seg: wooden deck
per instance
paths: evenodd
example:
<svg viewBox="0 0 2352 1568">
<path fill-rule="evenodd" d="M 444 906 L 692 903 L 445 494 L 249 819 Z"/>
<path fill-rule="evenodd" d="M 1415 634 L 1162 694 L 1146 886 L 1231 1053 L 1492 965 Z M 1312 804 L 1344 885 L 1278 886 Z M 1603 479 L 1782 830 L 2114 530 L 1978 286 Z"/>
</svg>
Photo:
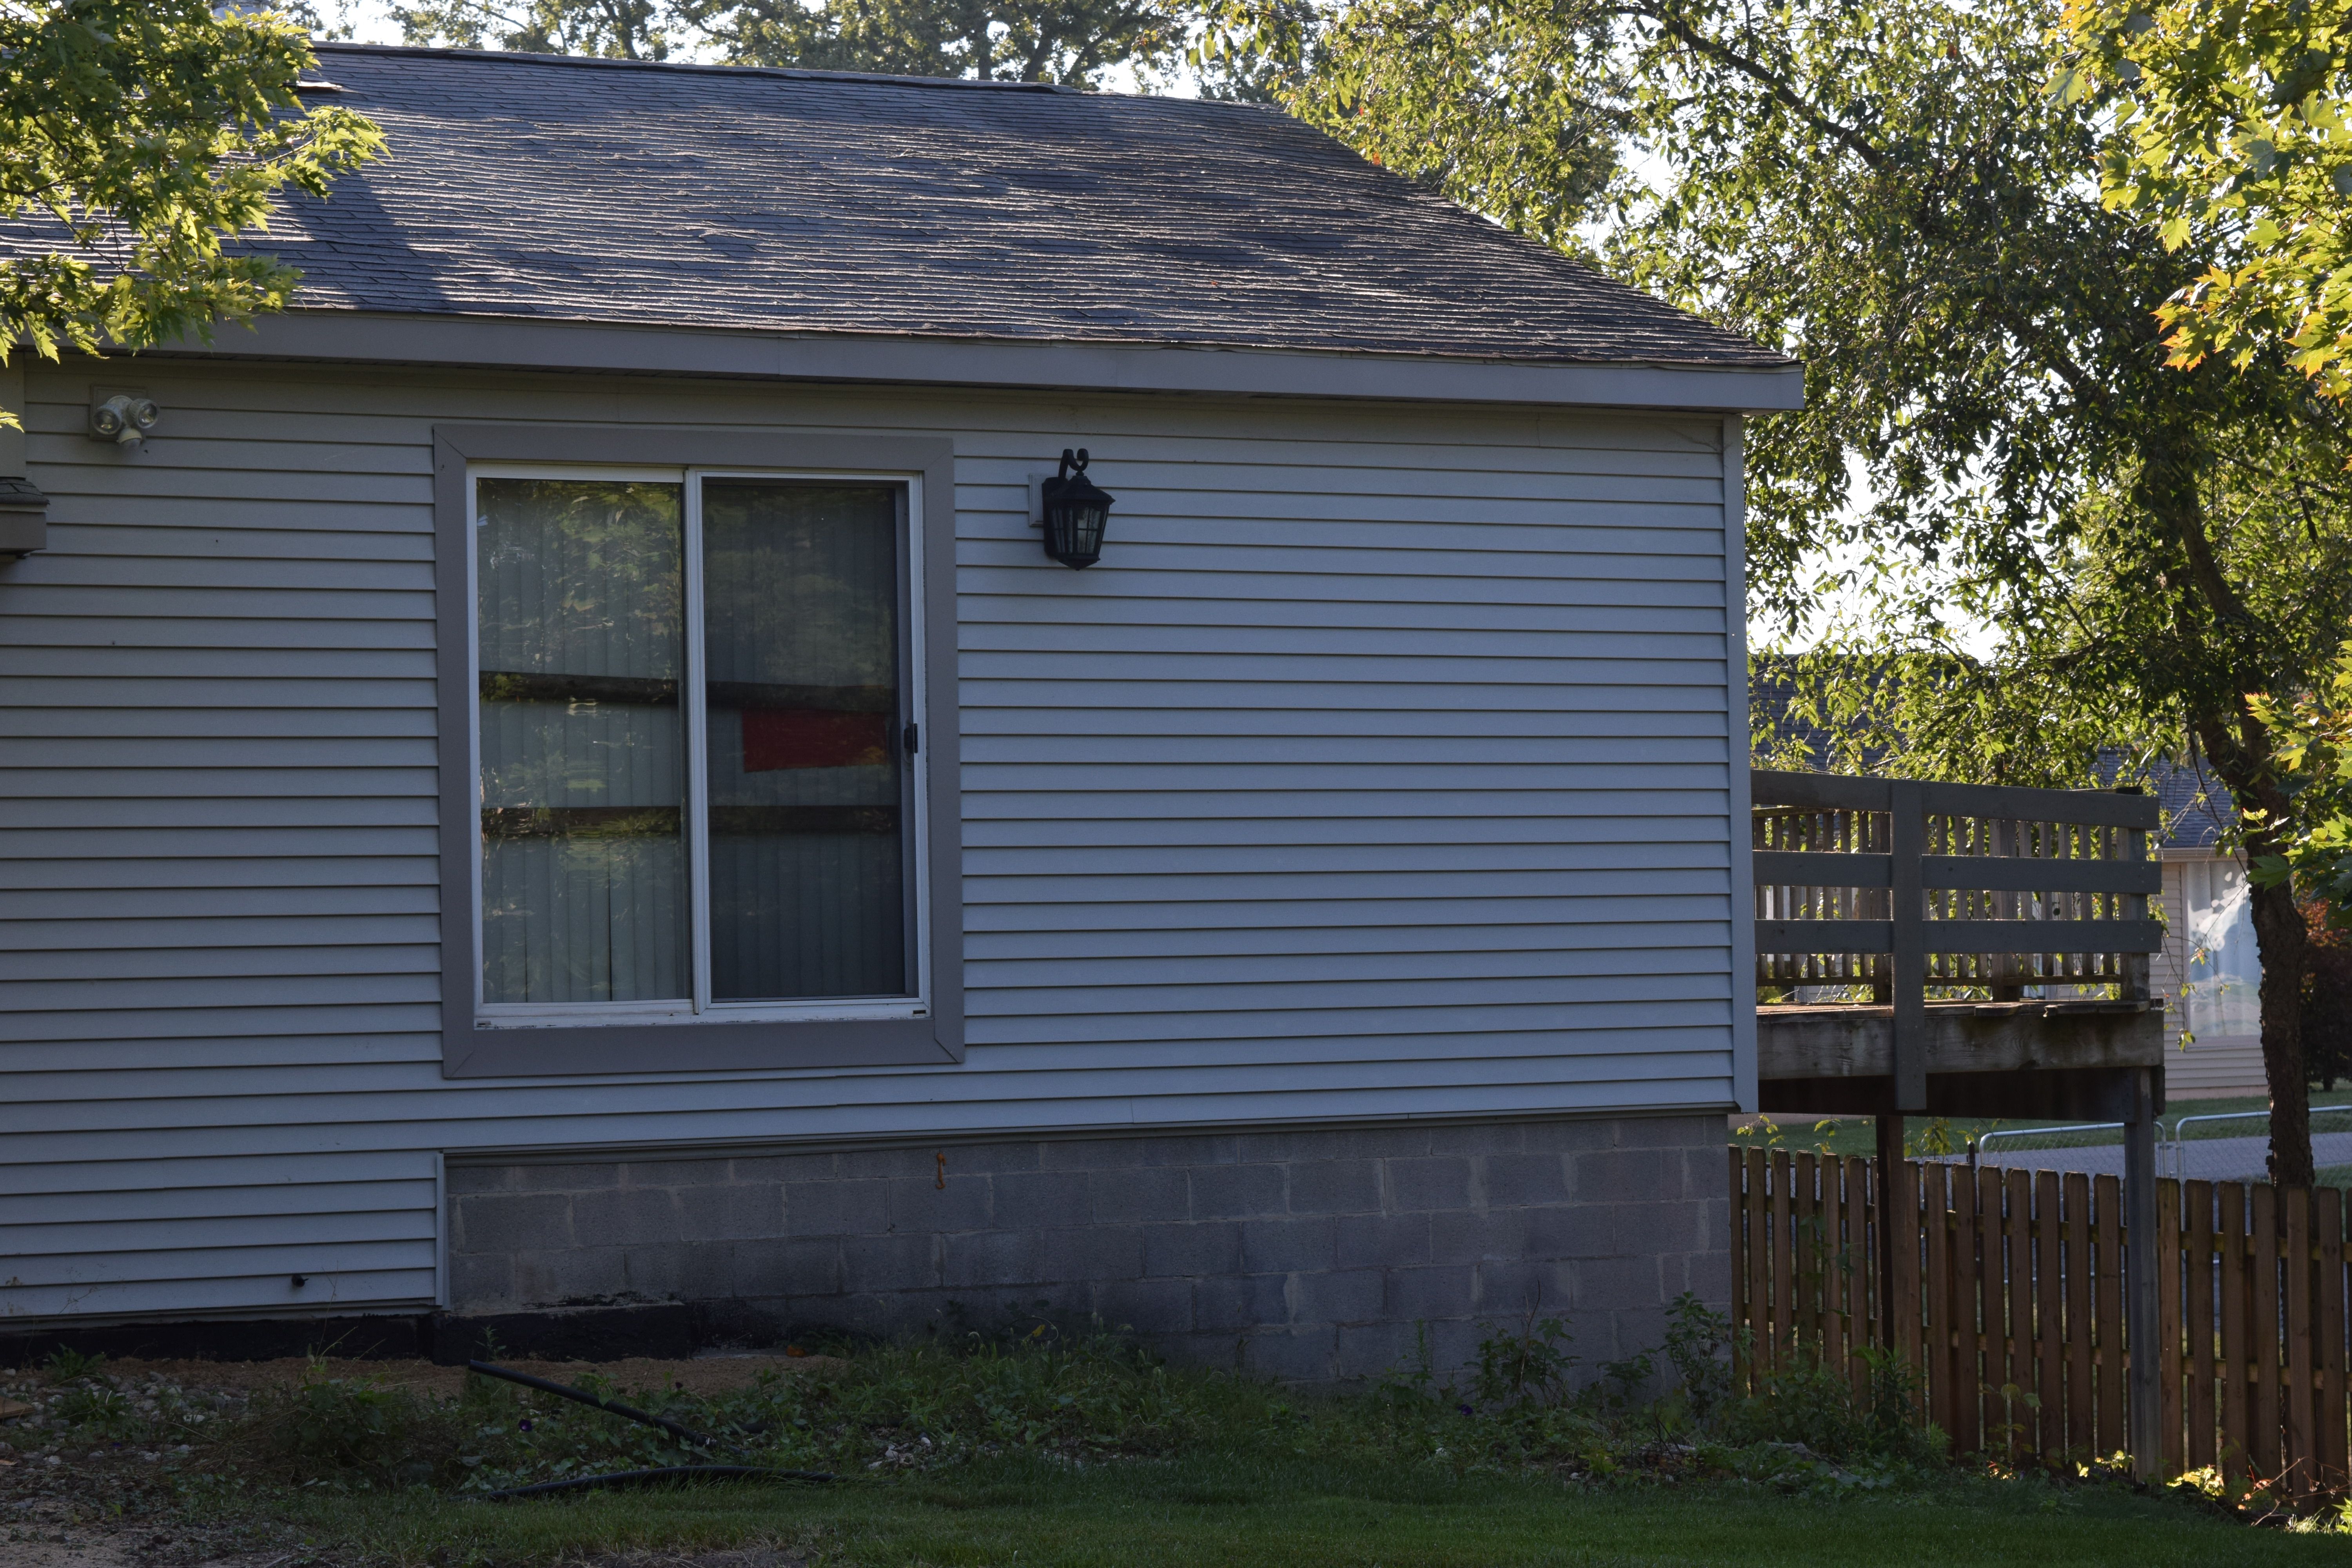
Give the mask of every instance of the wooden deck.
<svg viewBox="0 0 2352 1568">
<path fill-rule="evenodd" d="M 2162 931 L 2147 908 L 2161 879 L 2146 836 L 2159 824 L 2156 801 L 2145 796 L 1759 772 L 1751 774 L 1759 1089 L 1764 1109 L 1880 1114 L 2087 1115 L 2126 1104 L 2129 1084 L 2145 1073 L 2161 1100 L 2163 1013 L 2149 998 L 2147 952 L 2161 945 Z M 1790 1000 L 1826 992 L 1876 999 L 1834 1005 Z"/>
<path fill-rule="evenodd" d="M 1929 1002 L 1923 1009 L 1927 1102 L 1908 1109 L 1928 1114 L 2016 1116 L 2042 1115 L 2121 1120 L 2126 1108 L 2121 1079 L 2128 1069 L 2162 1068 L 2165 1029 L 2160 1003 L 2093 1000 L 2045 1002 Z M 1764 1110 L 1857 1114 L 1895 1112 L 1895 1010 L 1892 1005 L 1760 1005 L 1757 1010 L 1760 1094 Z"/>
</svg>

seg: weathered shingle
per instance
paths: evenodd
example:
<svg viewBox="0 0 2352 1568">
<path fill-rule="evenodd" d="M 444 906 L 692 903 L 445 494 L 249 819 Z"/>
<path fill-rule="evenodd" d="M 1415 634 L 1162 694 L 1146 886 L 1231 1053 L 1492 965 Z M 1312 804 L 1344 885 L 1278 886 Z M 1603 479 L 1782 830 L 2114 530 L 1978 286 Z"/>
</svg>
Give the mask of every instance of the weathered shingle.
<svg viewBox="0 0 2352 1568">
<path fill-rule="evenodd" d="M 296 201 L 268 246 L 305 270 L 299 307 L 796 331 L 1368 352 L 1549 362 L 1764 366 L 1784 360 L 1421 191 L 1297 121 L 1251 105 L 1009 86 L 330 45 L 320 47 L 320 73 L 386 132 L 390 158 L 337 184 L 330 202 Z"/>
</svg>

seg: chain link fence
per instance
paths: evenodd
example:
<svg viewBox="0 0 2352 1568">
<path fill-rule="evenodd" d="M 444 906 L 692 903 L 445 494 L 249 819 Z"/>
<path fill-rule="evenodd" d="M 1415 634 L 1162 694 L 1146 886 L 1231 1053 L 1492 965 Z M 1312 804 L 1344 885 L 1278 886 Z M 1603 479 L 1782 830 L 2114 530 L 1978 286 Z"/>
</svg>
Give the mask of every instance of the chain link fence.
<svg viewBox="0 0 2352 1568">
<path fill-rule="evenodd" d="M 2268 1110 L 2190 1115 L 2158 1120 L 2158 1175 L 2168 1179 L 2214 1181 L 2268 1180 L 2269 1116 Z M 1969 1163 L 2124 1174 L 2124 1124 L 2109 1122 L 1996 1129 L 1976 1137 L 1963 1154 L 1950 1157 Z M 2323 1185 L 2352 1185 L 2352 1103 L 2313 1106 L 2310 1115 L 2314 1158 Z"/>
</svg>

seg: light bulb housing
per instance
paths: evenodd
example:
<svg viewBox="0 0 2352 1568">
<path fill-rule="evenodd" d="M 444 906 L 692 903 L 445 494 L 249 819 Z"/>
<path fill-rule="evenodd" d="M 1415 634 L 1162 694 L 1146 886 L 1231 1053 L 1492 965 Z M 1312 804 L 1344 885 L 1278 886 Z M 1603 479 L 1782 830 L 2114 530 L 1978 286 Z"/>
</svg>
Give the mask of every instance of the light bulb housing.
<svg viewBox="0 0 2352 1568">
<path fill-rule="evenodd" d="M 1073 569 L 1082 569 L 1099 561 L 1113 496 L 1100 489 L 1086 476 L 1090 456 L 1086 448 L 1064 449 L 1057 475 L 1044 481 L 1040 490 L 1045 553 L 1051 559 Z"/>
</svg>

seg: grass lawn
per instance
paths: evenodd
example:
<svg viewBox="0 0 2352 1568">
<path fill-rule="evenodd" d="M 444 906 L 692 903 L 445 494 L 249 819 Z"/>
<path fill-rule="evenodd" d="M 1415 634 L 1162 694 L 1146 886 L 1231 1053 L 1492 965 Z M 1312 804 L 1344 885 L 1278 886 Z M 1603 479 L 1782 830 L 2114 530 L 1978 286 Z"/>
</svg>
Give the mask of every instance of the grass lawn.
<svg viewBox="0 0 2352 1568">
<path fill-rule="evenodd" d="M 1429 1466 L 1340 1465 L 1246 1451 L 1161 1461 L 1118 1461 L 1078 1468 L 1028 1456 L 988 1459 L 916 1478 L 824 1488 L 731 1487 L 502 1504 L 362 1496 L 298 1503 L 289 1512 L 327 1563 L 357 1545 L 377 1560 L 500 1567 L 631 1547 L 677 1553 L 755 1542 L 787 1547 L 818 1568 L 1495 1568 L 1514 1564 L 1705 1564 L 1841 1568 L 1979 1564 L 2210 1568 L 2224 1564 L 2352 1563 L 2352 1538 L 2253 1530 L 2119 1488 L 1961 1481 L 1909 1494 L 1820 1499 L 1719 1483 L 1584 1490 L 1540 1477 L 1455 1476 Z"/>
<path fill-rule="evenodd" d="M 694 1361 L 536 1368 L 688 1426 L 684 1435 L 503 1381 L 420 1363 L 117 1363 L 66 1357 L 1 1378 L 0 1568 L 14 1568 L 13 1546 L 40 1546 L 43 1568 L 234 1560 L 239 1568 L 1503 1568 L 1513 1564 L 1952 1565 L 2352 1563 L 2352 1534 L 2252 1528 L 2182 1492 L 2144 1493 L 2119 1480 L 1999 1479 L 1916 1423 L 1903 1374 L 1889 1371 L 1859 1398 L 1842 1370 L 1783 1367 L 1743 1392 L 1722 1359 L 1728 1330 L 1722 1315 L 1685 1298 L 1654 1355 L 1596 1365 L 1600 1382 L 1578 1385 L 1571 1342 L 1552 1321 L 1496 1328 L 1468 1369 L 1441 1376 L 1416 1363 L 1357 1394 L 1305 1394 L 1215 1371 L 1169 1367 L 1108 1332 L 1052 1328 Z M 828 1469 L 839 1481 L 707 1480 L 663 1490 L 584 1491 L 498 1500 L 491 1491 L 717 1458 L 779 1469 Z"/>
</svg>

